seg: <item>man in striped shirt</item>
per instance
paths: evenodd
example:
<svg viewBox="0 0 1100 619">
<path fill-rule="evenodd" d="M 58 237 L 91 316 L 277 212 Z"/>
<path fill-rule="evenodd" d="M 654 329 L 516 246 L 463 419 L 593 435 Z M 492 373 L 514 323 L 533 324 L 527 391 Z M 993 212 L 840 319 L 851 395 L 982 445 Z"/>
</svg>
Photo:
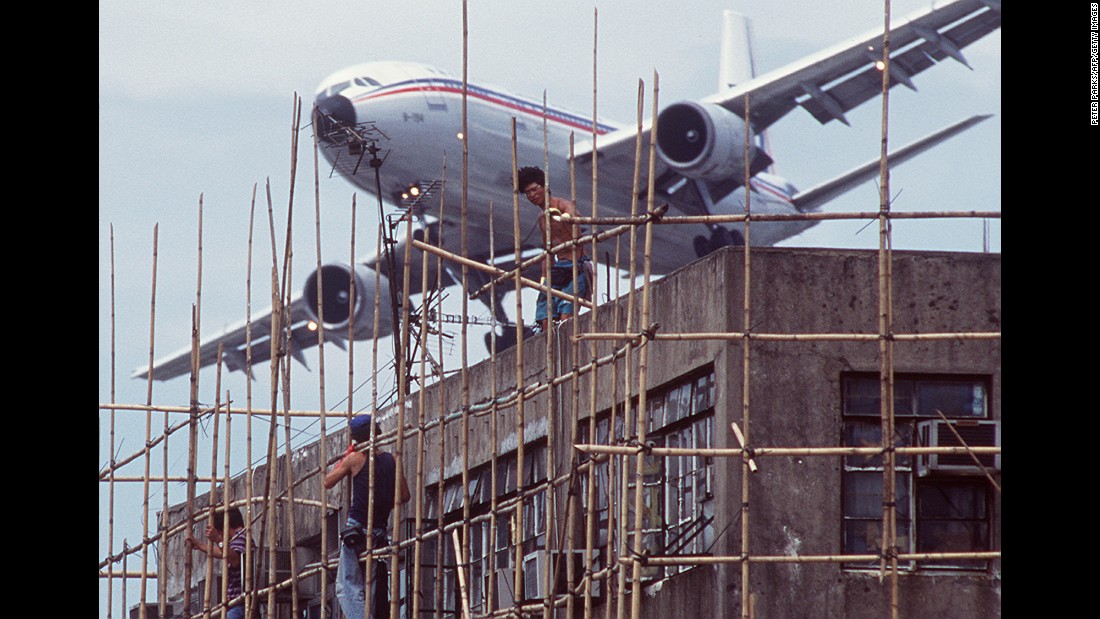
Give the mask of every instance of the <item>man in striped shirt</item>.
<svg viewBox="0 0 1100 619">
<path fill-rule="evenodd" d="M 243 593 L 242 567 L 246 548 L 246 533 L 243 517 L 238 507 L 228 509 L 228 544 L 223 543 L 226 537 L 224 529 L 226 524 L 225 509 L 220 509 L 214 514 L 212 522 L 206 529 L 208 542 L 204 543 L 195 539 L 189 535 L 186 539 L 187 546 L 209 554 L 216 559 L 225 558 L 228 584 L 225 599 L 231 603 Z M 244 601 L 242 600 L 228 609 L 227 619 L 243 619 L 245 615 Z"/>
</svg>

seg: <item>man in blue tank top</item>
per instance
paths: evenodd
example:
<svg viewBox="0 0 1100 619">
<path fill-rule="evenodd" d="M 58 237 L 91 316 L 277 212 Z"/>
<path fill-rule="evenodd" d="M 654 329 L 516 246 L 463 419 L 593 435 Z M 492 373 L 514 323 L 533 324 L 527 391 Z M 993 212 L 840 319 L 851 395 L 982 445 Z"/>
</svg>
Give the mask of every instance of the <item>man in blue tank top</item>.
<svg viewBox="0 0 1100 619">
<path fill-rule="evenodd" d="M 350 425 L 351 443 L 342 459 L 324 478 L 324 489 L 330 489 L 346 477 L 350 477 L 352 484 L 351 504 L 345 528 L 341 533 L 341 546 L 335 594 L 347 619 L 381 619 L 389 616 L 388 591 L 388 575 L 384 560 L 375 560 L 371 594 L 371 614 L 365 615 L 365 576 L 362 562 L 358 556 L 366 549 L 366 534 L 372 535 L 374 549 L 388 544 L 387 527 L 395 503 L 405 503 L 411 496 L 403 473 L 397 470 L 394 455 L 374 449 L 373 488 L 371 484 L 371 472 L 366 453 L 356 450 L 372 438 L 372 430 L 376 441 L 379 434 L 378 426 L 372 422 L 371 415 L 364 414 L 353 417 Z"/>
</svg>

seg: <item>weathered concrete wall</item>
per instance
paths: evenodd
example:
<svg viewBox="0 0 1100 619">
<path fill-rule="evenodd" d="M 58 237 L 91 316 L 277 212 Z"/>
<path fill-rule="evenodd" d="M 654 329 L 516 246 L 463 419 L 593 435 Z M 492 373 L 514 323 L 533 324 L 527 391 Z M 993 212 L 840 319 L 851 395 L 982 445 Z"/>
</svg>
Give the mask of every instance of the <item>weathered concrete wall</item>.
<svg viewBox="0 0 1100 619">
<path fill-rule="evenodd" d="M 399 415 L 404 421 L 403 469 L 412 489 L 434 495 L 436 484 L 516 449 L 518 443 L 550 438 L 557 462 L 569 461 L 572 424 L 637 394 L 642 369 L 649 390 L 712 363 L 716 378 L 715 447 L 739 447 L 729 426 L 734 421 L 747 432 L 752 447 L 828 447 L 841 445 L 840 377 L 844 371 L 878 372 L 881 366 L 881 341 L 750 341 L 748 405 L 745 409 L 744 340 L 649 340 L 626 361 L 588 369 L 589 362 L 625 348 L 625 341 L 572 341 L 574 324 L 583 332 L 625 332 L 629 312 L 634 333 L 659 322 L 659 334 L 740 332 L 744 330 L 744 253 L 728 247 L 652 284 L 648 317 L 642 313 L 643 291 L 635 291 L 631 311 L 626 297 L 593 313 L 585 312 L 555 331 L 554 354 L 547 357 L 547 336 L 536 336 L 511 349 L 408 398 L 402 413 L 395 406 L 377 415 L 391 450 Z M 740 556 L 743 517 L 748 516 L 749 555 L 832 555 L 841 553 L 841 458 L 834 456 L 758 457 L 759 471 L 751 475 L 747 511 L 743 510 L 741 459 L 715 458 L 716 530 L 723 532 L 713 550 L 715 555 Z M 752 333 L 878 334 L 880 317 L 878 253 L 873 251 L 753 248 L 749 327 Z M 1000 332 L 1000 255 L 893 251 L 891 305 L 894 333 Z M 889 617 L 889 579 L 880 583 L 877 574 L 846 571 L 833 563 L 749 564 L 749 585 L 755 617 L 802 619 L 806 617 Z M 899 580 L 902 617 L 1000 617 L 1000 561 L 990 574 L 905 574 Z M 696 617 L 737 617 L 741 613 L 742 566 L 736 563 L 693 568 L 649 589 L 643 600 L 643 617 L 678 616 L 688 607 Z M 892 342 L 894 372 L 991 375 L 990 405 L 994 419 L 1000 419 L 1000 339 L 949 339 Z M 297 539 L 315 536 L 320 526 L 318 507 L 302 506 L 295 509 Z M 316 445 L 296 451 L 291 463 L 296 476 L 317 475 Z M 318 499 L 319 477 L 295 486 L 296 498 Z M 329 439 L 330 461 L 346 447 L 346 430 Z M 577 370 L 580 378 L 547 389 L 548 381 Z M 994 499 L 994 540 L 1000 537 L 1000 496 Z M 329 505 L 343 507 L 339 487 L 328 494 Z M 519 404 L 514 396 L 518 387 L 532 395 Z M 277 488 L 285 489 L 285 474 L 280 463 Z M 416 500 L 399 509 L 411 519 Z M 290 540 L 283 516 L 279 540 Z M 583 540 L 582 519 L 577 519 L 577 540 Z M 605 582 L 601 605 L 610 596 Z"/>
</svg>

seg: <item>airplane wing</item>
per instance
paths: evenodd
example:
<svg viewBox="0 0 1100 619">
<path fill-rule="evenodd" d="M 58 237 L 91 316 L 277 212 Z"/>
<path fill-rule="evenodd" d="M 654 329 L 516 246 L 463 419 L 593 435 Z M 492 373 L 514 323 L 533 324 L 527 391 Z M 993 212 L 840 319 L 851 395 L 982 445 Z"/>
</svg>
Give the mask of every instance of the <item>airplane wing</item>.
<svg viewBox="0 0 1100 619">
<path fill-rule="evenodd" d="M 222 360 L 229 370 L 248 370 L 249 348 L 253 365 L 271 360 L 271 349 L 272 310 L 270 309 L 254 315 L 251 320 L 235 324 L 216 335 L 202 340 L 199 345 L 199 368 L 210 365 L 218 361 L 218 347 L 222 347 Z M 309 328 L 310 317 L 306 313 L 305 303 L 299 293 L 291 302 L 289 309 L 291 327 L 290 336 L 292 343 L 289 352 L 305 364 L 300 351 L 317 344 L 316 331 Z M 190 373 L 192 350 L 190 346 L 154 361 L 152 368 L 154 379 L 163 381 Z M 135 369 L 130 378 L 146 379 L 149 375 L 149 368 L 142 366 Z M 343 347 L 343 338 L 335 337 L 326 330 L 326 340 Z"/>
<path fill-rule="evenodd" d="M 336 307 L 325 312 L 324 340 L 345 350 L 348 337 L 347 303 L 350 277 L 353 272 L 357 277 L 355 306 L 367 309 L 366 313 L 356 315 L 354 339 L 369 339 L 373 337 L 373 310 L 376 300 L 376 279 L 381 279 L 383 287 L 380 292 L 379 338 L 391 333 L 393 324 L 389 283 L 395 281 L 391 274 L 396 273 L 396 286 L 403 285 L 405 242 L 403 238 L 393 245 L 393 265 L 377 255 L 358 261 L 354 266 L 327 264 L 308 278 L 305 287 L 291 297 L 288 320 L 290 324 L 288 353 L 308 368 L 302 351 L 318 345 L 316 309 L 316 288 L 310 284 L 321 277 L 326 307 Z M 251 373 L 248 362 L 250 348 L 252 365 L 271 360 L 272 312 L 270 308 L 217 334 L 201 340 L 199 344 L 199 368 L 217 363 L 219 344 L 222 349 L 221 360 L 229 370 L 243 370 Z M 189 346 L 153 362 L 152 368 L 153 378 L 162 381 L 191 373 L 191 351 Z M 414 249 L 411 253 L 409 292 L 414 295 L 422 291 L 421 251 Z M 435 260 L 429 260 L 429 288 L 434 288 L 436 283 Z M 142 366 L 133 371 L 131 378 L 148 378 L 149 368 Z M 441 275 L 443 287 L 451 285 L 454 281 L 445 270 Z M 414 231 L 414 237 L 423 238 L 423 229 Z M 330 320 L 330 312 L 339 317 Z M 376 270 L 381 272 L 382 278 L 377 278 Z"/>
<path fill-rule="evenodd" d="M 781 68 L 752 79 L 726 91 L 703 98 L 699 103 L 717 106 L 740 118 L 744 117 L 744 101 L 748 100 L 751 131 L 758 134 L 800 106 L 823 124 L 834 119 L 847 124 L 844 113 L 878 95 L 882 86 L 882 74 L 874 65 L 882 56 L 883 30 L 876 29 L 850 39 Z M 891 49 L 890 87 L 900 84 L 915 90 L 913 77 L 945 59 L 966 63 L 961 49 L 1000 27 L 1000 0 L 955 0 L 913 14 L 893 22 L 890 32 Z M 591 142 L 578 144 L 575 161 L 591 170 L 592 156 L 597 155 L 601 186 L 612 185 L 616 191 L 631 190 L 628 181 L 632 178 L 637 127 L 626 127 L 598 138 L 595 148 Z M 683 176 L 658 157 L 655 163 L 655 186 L 658 193 L 672 194 L 670 190 L 683 180 Z M 671 200 L 671 205 L 690 214 L 701 214 L 703 205 L 696 200 Z M 751 173 L 762 170 L 771 161 L 766 157 L 750 162 Z M 642 122 L 642 133 L 648 132 L 652 125 L 652 119 Z M 728 183 L 721 191 L 727 192 L 732 188 Z M 648 161 L 647 153 L 643 152 L 643 161 Z M 647 177 L 643 165 L 642 178 Z"/>
<path fill-rule="evenodd" d="M 752 125 L 756 131 L 763 131 L 796 107 L 804 108 L 823 124 L 835 119 L 847 124 L 844 113 L 880 94 L 882 89 L 882 72 L 874 64 L 882 58 L 882 29 L 876 29 L 843 42 L 778 70 L 767 73 L 721 95 L 714 95 L 705 99 L 736 113 L 743 114 L 744 100 L 748 97 Z M 941 61 L 949 58 L 969 66 L 960 50 L 1001 26 L 1000 1 L 957 0 L 907 16 L 892 23 L 890 33 L 890 87 L 900 84 L 916 91 L 912 77 Z"/>
</svg>

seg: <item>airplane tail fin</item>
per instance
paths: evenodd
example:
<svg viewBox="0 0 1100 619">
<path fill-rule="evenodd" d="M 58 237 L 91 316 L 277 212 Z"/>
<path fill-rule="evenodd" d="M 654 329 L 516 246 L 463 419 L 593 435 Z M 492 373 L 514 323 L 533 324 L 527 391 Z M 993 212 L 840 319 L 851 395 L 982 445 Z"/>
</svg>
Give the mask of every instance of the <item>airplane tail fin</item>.
<svg viewBox="0 0 1100 619">
<path fill-rule="evenodd" d="M 728 9 L 723 12 L 718 91 L 723 92 L 743 83 L 750 81 L 756 74 L 752 43 L 751 24 L 746 16 Z M 769 147 L 766 132 L 761 132 L 757 137 L 757 147 L 768 153 Z M 773 172 L 769 166 L 768 171 Z"/>
<path fill-rule="evenodd" d="M 868 162 L 834 178 L 793 196 L 791 201 L 800 212 L 815 211 L 823 204 L 831 200 L 879 174 L 880 160 L 876 158 Z M 904 162 L 949 138 L 989 118 L 992 115 L 976 115 L 940 130 L 905 146 L 889 154 L 888 161 L 890 167 Z"/>
</svg>

